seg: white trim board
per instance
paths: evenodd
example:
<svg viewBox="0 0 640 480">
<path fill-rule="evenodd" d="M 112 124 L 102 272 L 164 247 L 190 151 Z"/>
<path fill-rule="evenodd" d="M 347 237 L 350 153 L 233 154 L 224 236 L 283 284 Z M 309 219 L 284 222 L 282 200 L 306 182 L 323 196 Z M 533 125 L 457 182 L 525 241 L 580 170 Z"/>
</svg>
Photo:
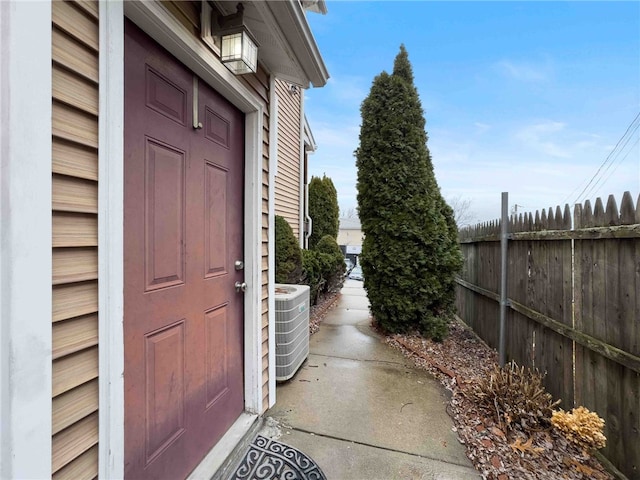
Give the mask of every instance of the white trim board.
<svg viewBox="0 0 640 480">
<path fill-rule="evenodd" d="M 187 480 L 201 480 L 211 478 L 213 473 L 218 471 L 224 464 L 227 458 L 233 453 L 235 446 L 240 443 L 245 435 L 254 425 L 259 417 L 255 414 L 242 413 L 240 416 L 229 429 L 215 447 L 209 452 L 198 466 L 188 475 Z"/>
<path fill-rule="evenodd" d="M 124 121 L 124 17 L 122 1 L 100 2 L 100 20 L 99 101 L 101 114 L 99 118 L 99 208 L 98 222 L 99 292 L 99 431 L 99 479 L 124 478 L 124 396 L 123 273 L 123 230 L 124 184 L 123 169 L 124 139 L 123 135 Z"/>
<path fill-rule="evenodd" d="M 2 220 L 0 224 L 0 419 L 0 478 L 51 478 L 52 361 L 52 283 L 52 217 L 51 211 L 52 99 L 51 2 L 0 2 L 0 211 Z"/>
<path fill-rule="evenodd" d="M 269 248 L 268 267 L 268 306 L 269 324 L 268 329 L 269 335 L 268 340 L 269 356 L 268 360 L 269 382 L 269 408 L 275 404 L 276 400 L 276 347 L 275 308 L 275 184 L 275 177 L 277 173 L 278 155 L 278 123 L 279 107 L 274 76 L 270 80 L 270 102 L 269 133 L 270 137 L 269 152 L 269 197 L 268 204 L 269 212 L 268 216 L 269 220 L 268 243 Z"/>
<path fill-rule="evenodd" d="M 100 259 L 109 263 L 101 267 L 100 274 L 106 276 L 106 284 L 100 276 L 101 348 L 108 351 L 100 357 L 101 396 L 100 401 L 100 474 L 106 478 L 121 478 L 124 470 L 124 380 L 121 373 L 124 363 L 124 344 L 122 336 L 123 310 L 122 306 L 123 274 L 122 257 L 123 247 L 123 198 L 122 189 L 124 182 L 122 164 L 123 123 L 124 89 L 106 79 L 103 87 L 103 75 L 124 75 L 124 41 L 122 12 L 202 79 L 245 113 L 245 280 L 248 286 L 245 296 L 245 412 L 258 415 L 262 410 L 262 334 L 261 303 L 262 167 L 263 113 L 266 106 L 262 100 L 227 70 L 212 52 L 190 34 L 161 4 L 154 2 L 119 2 L 101 2 L 101 14 L 107 15 L 101 23 L 101 45 L 107 50 L 101 62 L 101 112 L 114 116 L 116 122 L 111 124 L 110 118 L 101 119 L 100 142 L 101 173 L 99 206 L 100 224 Z M 227 442 L 236 442 L 237 435 L 225 437 L 216 447 L 218 452 L 228 448 Z"/>
<path fill-rule="evenodd" d="M 300 88 L 297 94 L 300 98 L 298 107 L 300 116 L 299 127 L 298 163 L 299 171 L 299 191 L 298 195 L 299 203 L 299 243 L 301 248 L 305 249 L 307 245 L 305 227 L 305 220 L 307 215 L 305 199 L 305 192 L 306 188 L 305 179 L 305 170 L 304 166 L 305 160 L 305 136 L 304 134 L 306 117 L 304 111 L 304 91 Z"/>
</svg>

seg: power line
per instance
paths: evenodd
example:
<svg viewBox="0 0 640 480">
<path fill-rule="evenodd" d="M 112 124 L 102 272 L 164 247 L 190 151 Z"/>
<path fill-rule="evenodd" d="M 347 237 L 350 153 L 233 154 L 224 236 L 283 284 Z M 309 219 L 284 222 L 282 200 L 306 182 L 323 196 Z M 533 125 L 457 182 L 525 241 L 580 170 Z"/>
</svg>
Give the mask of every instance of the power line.
<svg viewBox="0 0 640 480">
<path fill-rule="evenodd" d="M 638 126 L 633 127 L 636 122 L 640 119 L 640 112 L 639 112 L 629 126 L 625 132 L 605 159 L 596 172 L 591 178 L 587 184 L 573 202 L 573 204 L 577 203 L 578 201 L 592 184 L 594 180 L 598 177 L 602 169 L 609 161 L 614 155 L 620 145 L 623 141 L 628 136 L 631 129 L 636 130 Z M 628 138 L 625 143 L 628 142 Z"/>
<path fill-rule="evenodd" d="M 581 192 L 577 196 L 573 202 L 573 204 L 577 203 L 578 201 L 592 184 L 597 177 L 605 166 L 612 158 L 618 149 L 618 148 L 623 141 L 625 141 L 625 146 L 629 139 L 624 139 L 629 135 L 630 137 L 630 132 L 633 128 L 633 131 L 637 130 L 640 123 L 640 111 L 634 119 L 630 124 L 623 135 L 618 141 L 612 150 L 586 185 Z M 571 197 L 572 193 L 561 203 L 565 203 L 567 199 Z M 639 125 L 634 126 L 637 121 Z"/>
<path fill-rule="evenodd" d="M 638 136 L 635 141 L 630 148 L 626 153 L 615 166 L 609 174 L 604 180 L 600 186 L 604 186 L 609 179 L 617 169 L 624 161 L 629 155 L 632 151 L 633 147 L 640 142 L 640 136 Z M 596 189 L 599 183 L 604 177 L 601 177 L 591 190 L 584 195 L 587 197 L 593 193 Z M 609 166 L 611 166 L 616 162 L 612 162 Z M 604 173 L 602 174 L 606 173 L 606 169 Z"/>
</svg>

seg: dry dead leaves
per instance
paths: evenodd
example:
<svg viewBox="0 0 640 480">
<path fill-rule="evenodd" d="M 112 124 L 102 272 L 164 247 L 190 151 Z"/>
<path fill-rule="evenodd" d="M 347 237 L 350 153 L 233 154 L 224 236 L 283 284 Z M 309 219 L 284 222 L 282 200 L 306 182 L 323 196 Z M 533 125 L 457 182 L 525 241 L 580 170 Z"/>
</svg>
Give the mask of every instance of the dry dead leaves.
<svg viewBox="0 0 640 480">
<path fill-rule="evenodd" d="M 528 453 L 535 455 L 539 454 L 545 450 L 541 447 L 536 447 L 532 445 L 533 439 L 531 436 L 526 442 L 523 442 L 521 437 L 518 437 L 510 446 L 513 450 L 519 452 L 523 456 Z"/>
<path fill-rule="evenodd" d="M 481 341 L 474 333 L 457 321 L 450 326 L 450 335 L 440 344 L 417 336 L 395 335 L 387 337 L 387 343 L 399 349 L 418 366 L 431 372 L 452 394 L 447 410 L 453 420 L 460 442 L 466 446 L 467 455 L 484 478 L 497 480 L 528 479 L 608 480 L 613 478 L 595 459 L 567 440 L 554 428 L 525 433 L 514 431 L 506 432 L 495 423 L 490 413 L 484 411 L 465 394 L 465 390 L 491 371 L 497 362 L 497 353 Z"/>
</svg>

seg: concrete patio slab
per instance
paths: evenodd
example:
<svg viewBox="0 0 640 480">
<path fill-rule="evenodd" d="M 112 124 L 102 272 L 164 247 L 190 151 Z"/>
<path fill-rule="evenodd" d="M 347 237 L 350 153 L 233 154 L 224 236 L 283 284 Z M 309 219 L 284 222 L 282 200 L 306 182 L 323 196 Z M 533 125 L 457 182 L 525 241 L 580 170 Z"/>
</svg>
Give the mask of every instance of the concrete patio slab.
<svg viewBox="0 0 640 480">
<path fill-rule="evenodd" d="M 313 458 L 325 472 L 329 479 L 360 479 L 389 478 L 446 479 L 479 478 L 452 428 L 453 424 L 446 412 L 447 392 L 432 376 L 412 365 L 397 351 L 383 343 L 381 336 L 371 329 L 367 301 L 361 282 L 347 280 L 338 305 L 328 314 L 317 333 L 311 337 L 309 357 L 294 377 L 277 388 L 276 404 L 266 414 L 266 424 L 276 427 L 262 434 L 280 437 L 279 441 L 297 448 Z"/>
<path fill-rule="evenodd" d="M 288 429 L 283 429 L 280 441 L 284 443 L 293 444 L 312 458 L 324 472 L 328 479 L 411 480 L 464 480 L 477 478 L 478 474 L 473 468 L 444 462 L 431 458 L 425 458 L 400 452 L 385 450 L 380 448 Z"/>
<path fill-rule="evenodd" d="M 455 448 L 459 443 L 451 429 L 452 423 L 445 410 L 447 398 L 439 383 L 421 372 L 403 364 L 375 361 L 363 361 L 315 355 L 310 355 L 307 363 L 291 382 L 279 390 L 277 403 L 268 414 L 281 424 L 297 429 L 355 442 L 442 460 L 456 464 L 465 465 L 468 460 L 461 449 Z"/>
<path fill-rule="evenodd" d="M 405 364 L 406 360 L 398 351 L 391 349 L 383 343 L 382 338 L 373 331 L 367 323 L 353 325 L 325 325 L 315 334 L 310 338 L 310 349 L 314 354 L 348 359 L 391 362 Z"/>
</svg>

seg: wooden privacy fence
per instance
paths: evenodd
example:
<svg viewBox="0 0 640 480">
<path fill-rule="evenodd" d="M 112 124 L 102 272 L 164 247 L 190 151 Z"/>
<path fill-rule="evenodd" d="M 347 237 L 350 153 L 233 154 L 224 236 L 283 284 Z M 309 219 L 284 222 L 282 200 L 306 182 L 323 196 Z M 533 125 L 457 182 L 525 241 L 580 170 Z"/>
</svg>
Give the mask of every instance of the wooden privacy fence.
<svg viewBox="0 0 640 480">
<path fill-rule="evenodd" d="M 606 208 L 599 197 L 592 208 L 590 201 L 574 206 L 573 221 L 569 206 L 513 216 L 508 220 L 507 285 L 505 348 L 506 359 L 547 372 L 544 385 L 554 397 L 562 400 L 561 407 L 567 410 L 582 404 L 605 419 L 606 448 L 601 452 L 614 466 L 630 479 L 640 479 L 640 196 L 635 203 L 628 191 L 624 193 L 619 211 L 614 196 L 609 196 Z M 494 221 L 461 230 L 459 238 L 464 257 L 464 270 L 457 282 L 457 307 L 459 316 L 492 347 L 497 348 L 500 301 L 501 256 L 500 239 L 501 221 Z"/>
</svg>

